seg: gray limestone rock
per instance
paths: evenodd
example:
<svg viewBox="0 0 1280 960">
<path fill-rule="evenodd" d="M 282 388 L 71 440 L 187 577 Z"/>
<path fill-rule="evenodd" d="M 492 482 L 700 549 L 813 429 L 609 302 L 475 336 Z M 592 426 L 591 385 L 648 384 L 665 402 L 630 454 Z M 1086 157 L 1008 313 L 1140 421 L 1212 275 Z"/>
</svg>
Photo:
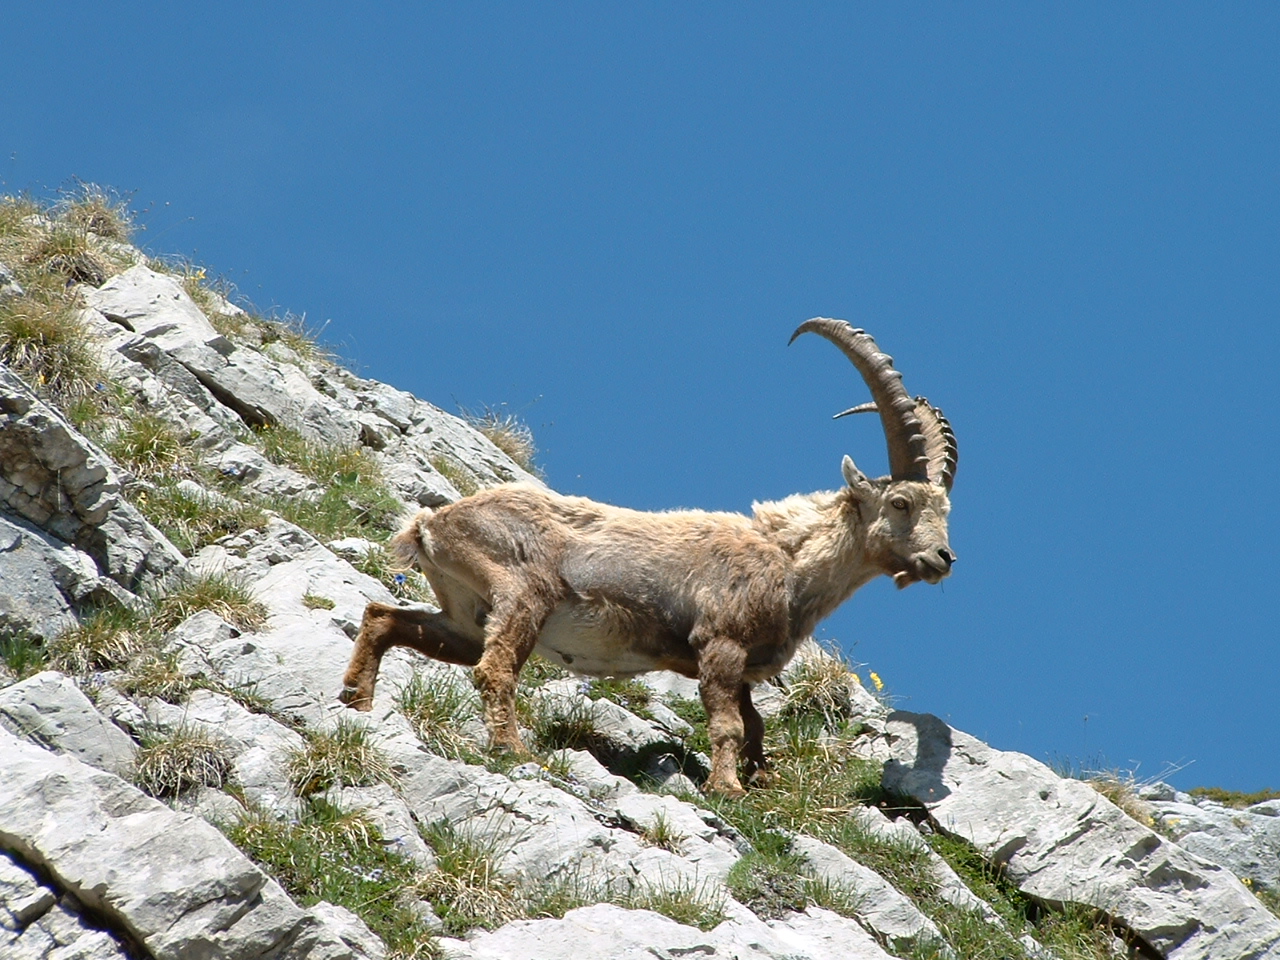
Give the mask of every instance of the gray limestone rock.
<svg viewBox="0 0 1280 960">
<path fill-rule="evenodd" d="M 6 758 L 0 785 L 0 845 L 25 863 L 45 871 L 59 890 L 73 894 L 107 923 L 139 941 L 155 960 L 186 958 L 249 958 L 273 953 L 282 958 L 350 960 L 359 956 L 348 943 L 291 902 L 281 890 L 203 819 L 174 811 L 118 779 L 65 756 L 56 756 L 0 731 L 0 750 Z"/>
<path fill-rule="evenodd" d="M 786 922 L 763 923 L 743 908 L 729 905 L 730 919 L 705 932 L 649 911 L 625 909 L 611 904 L 600 904 L 571 911 L 559 920 L 520 921 L 491 932 L 479 932 L 467 940 L 441 940 L 446 960 L 580 960 L 589 956 L 619 960 L 675 960 L 682 957 L 721 958 L 725 960 L 888 960 L 889 956 L 857 923 L 814 907 Z"/>
<path fill-rule="evenodd" d="M 53 671 L 46 671 L 0 690 L 0 724 L 17 736 L 51 750 L 74 757 L 95 768 L 125 776 L 132 767 L 136 746 L 132 738 L 100 713 L 69 677 Z"/>
<path fill-rule="evenodd" d="M 928 715 L 898 711 L 888 717 L 887 736 L 892 756 L 884 771 L 884 786 L 923 803 L 940 829 L 968 840 L 1026 893 L 1050 903 L 1080 902 L 1094 906 L 1113 916 L 1169 960 L 1213 960 L 1280 955 L 1280 920 L 1267 911 L 1231 872 L 1199 858 L 1133 820 L 1085 784 L 1057 777 L 1044 765 L 1019 753 L 998 751 Z"/>
<path fill-rule="evenodd" d="M 155 342 L 162 349 L 169 353 L 188 346 L 216 344 L 223 349 L 230 347 L 191 299 L 178 279 L 154 271 L 141 263 L 108 280 L 101 288 L 85 290 L 85 302 L 112 321 Z"/>
<path fill-rule="evenodd" d="M 1276 812 L 1280 802 L 1271 801 L 1243 809 L 1233 809 L 1206 799 L 1199 798 L 1191 802 L 1154 800 L 1150 802 L 1152 813 L 1158 824 L 1186 850 L 1225 868 L 1238 877 L 1249 880 L 1260 888 L 1280 892 L 1280 818 Z"/>
<path fill-rule="evenodd" d="M 46 404 L 6 367 L 0 364 L 0 497 L 12 512 L 91 556 L 102 573 L 129 591 L 154 582 L 180 564 L 182 555 L 129 504 L 121 498 L 119 481 L 106 456 Z"/>
<path fill-rule="evenodd" d="M 0 263 L 0 301 L 10 297 L 23 295 L 24 291 L 16 279 L 12 271 L 7 265 Z"/>
<path fill-rule="evenodd" d="M 924 948 L 931 943 L 941 944 L 945 941 L 935 924 L 906 897 L 871 869 L 857 862 L 833 846 L 804 835 L 792 835 L 790 849 L 806 866 L 810 876 L 854 895 L 857 901 L 857 917 L 864 925 L 896 950 L 905 951 Z"/>
</svg>

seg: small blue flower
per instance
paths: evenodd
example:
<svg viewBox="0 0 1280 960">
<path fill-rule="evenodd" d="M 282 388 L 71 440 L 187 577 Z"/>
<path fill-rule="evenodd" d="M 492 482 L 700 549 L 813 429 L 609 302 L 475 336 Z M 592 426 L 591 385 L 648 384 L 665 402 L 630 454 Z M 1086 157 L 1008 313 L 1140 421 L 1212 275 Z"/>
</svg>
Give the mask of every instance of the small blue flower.
<svg viewBox="0 0 1280 960">
<path fill-rule="evenodd" d="M 397 585 L 401 585 L 405 584 L 407 580 L 407 576 L 403 573 L 399 573 L 394 576 L 394 581 Z"/>
</svg>

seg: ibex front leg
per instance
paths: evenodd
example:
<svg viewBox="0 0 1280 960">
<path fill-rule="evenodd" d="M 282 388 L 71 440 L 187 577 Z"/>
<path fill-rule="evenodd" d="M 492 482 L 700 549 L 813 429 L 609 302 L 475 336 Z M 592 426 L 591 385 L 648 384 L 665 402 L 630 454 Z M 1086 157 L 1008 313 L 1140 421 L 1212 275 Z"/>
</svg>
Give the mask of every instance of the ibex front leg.
<svg viewBox="0 0 1280 960">
<path fill-rule="evenodd" d="M 737 775 L 738 758 L 743 747 L 746 733 L 741 708 L 741 692 L 747 655 L 744 648 L 731 640 L 716 638 L 709 641 L 700 652 L 698 661 L 700 694 L 708 719 L 708 731 L 712 746 L 711 774 L 704 787 L 706 793 L 716 793 L 731 797 L 740 797 L 746 793 Z"/>
<path fill-rule="evenodd" d="M 539 633 L 555 603 L 534 595 L 496 603 L 486 623 L 484 651 L 473 672 L 473 678 L 484 705 L 485 719 L 493 749 L 508 750 L 519 755 L 527 755 L 528 751 L 519 736 L 515 700 L 518 673 L 536 644 Z"/>
</svg>

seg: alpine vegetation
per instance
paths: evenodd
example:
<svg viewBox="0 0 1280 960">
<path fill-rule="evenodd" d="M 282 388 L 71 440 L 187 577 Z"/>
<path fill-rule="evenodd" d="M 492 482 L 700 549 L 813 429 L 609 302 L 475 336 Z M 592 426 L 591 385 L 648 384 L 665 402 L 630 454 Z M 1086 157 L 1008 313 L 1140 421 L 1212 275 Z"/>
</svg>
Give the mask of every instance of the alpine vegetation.
<svg viewBox="0 0 1280 960">
<path fill-rule="evenodd" d="M 889 443 L 891 476 L 870 480 L 846 459 L 842 489 L 757 505 L 752 516 L 690 512 L 646 515 L 556 494 L 474 422 L 344 368 L 295 321 L 264 318 L 196 265 L 150 258 L 129 243 L 131 217 L 110 192 L 80 186 L 56 203 L 0 196 L 0 837 L 0 957 L 95 960 L 202 957 L 230 960 L 504 960 L 695 955 L 763 960 L 1272 958 L 1280 948 L 1280 802 L 1271 795 L 1184 794 L 1163 783 L 1134 784 L 1127 806 L 1022 754 L 994 749 L 932 715 L 891 710 L 876 672 L 849 664 L 804 636 L 818 620 L 873 576 L 937 583 L 952 568 L 945 512 L 955 468 L 955 439 L 935 408 L 908 396 L 872 339 L 833 319 L 803 324 L 843 349 L 868 382 Z M 484 749 L 495 733 L 499 746 L 529 745 L 535 756 Z M 740 749 L 751 789 L 738 787 Z"/>
</svg>

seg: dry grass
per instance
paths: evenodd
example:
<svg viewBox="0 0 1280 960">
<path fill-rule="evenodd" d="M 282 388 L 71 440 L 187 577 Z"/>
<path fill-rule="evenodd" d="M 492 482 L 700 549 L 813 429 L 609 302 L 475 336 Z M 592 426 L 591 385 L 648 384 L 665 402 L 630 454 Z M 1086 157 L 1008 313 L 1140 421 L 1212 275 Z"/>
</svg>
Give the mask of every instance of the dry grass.
<svg viewBox="0 0 1280 960">
<path fill-rule="evenodd" d="M 369 730 L 364 724 L 343 717 L 329 732 L 306 732 L 307 746 L 289 757 L 286 765 L 290 781 L 300 797 L 328 790 L 331 786 L 365 786 L 380 782 L 395 784 L 397 777 L 388 759 L 373 743 Z"/>
<path fill-rule="evenodd" d="M 146 740 L 135 758 L 134 783 L 145 792 L 156 797 L 175 796 L 195 786 L 203 785 L 220 789 L 228 783 L 231 775 L 231 755 L 228 743 L 216 735 L 194 728 L 181 727 L 166 736 Z"/>
<path fill-rule="evenodd" d="M 37 290 L 21 297 L 8 298 L 0 302 L 0 358 L 36 389 L 60 405 L 87 395 L 102 387 L 103 375 L 98 353 L 86 328 L 78 319 L 73 304 L 61 296 L 47 297 Z"/>
<path fill-rule="evenodd" d="M 528 424 L 515 414 L 500 407 L 486 407 L 479 413 L 463 410 L 463 418 L 524 470 L 540 477 L 544 475 L 536 463 L 537 448 L 533 434 Z"/>
<path fill-rule="evenodd" d="M 208 609 L 244 632 L 253 632 L 266 624 L 269 613 L 266 607 L 254 598 L 252 588 L 241 578 L 232 574 L 216 573 L 184 576 L 171 585 L 165 594 L 154 600 L 150 620 L 159 631 L 168 631 L 197 612 Z"/>
</svg>

